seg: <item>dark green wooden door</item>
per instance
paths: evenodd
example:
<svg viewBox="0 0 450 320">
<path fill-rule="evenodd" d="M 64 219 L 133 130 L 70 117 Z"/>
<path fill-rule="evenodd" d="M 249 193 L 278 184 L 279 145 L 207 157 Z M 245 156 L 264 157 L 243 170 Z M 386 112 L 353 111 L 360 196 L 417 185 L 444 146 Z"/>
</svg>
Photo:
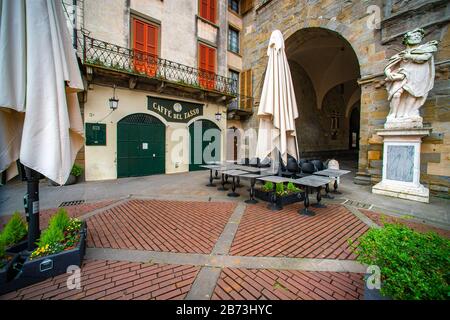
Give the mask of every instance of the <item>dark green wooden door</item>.
<svg viewBox="0 0 450 320">
<path fill-rule="evenodd" d="M 158 119 L 150 115 L 141 113 L 129 115 L 118 122 L 117 129 L 117 173 L 118 177 L 128 177 L 143 176 L 162 173 L 165 173 L 165 125 Z"/>
<path fill-rule="evenodd" d="M 190 158 L 189 171 L 204 170 L 199 166 L 205 164 L 209 161 L 220 161 L 220 152 L 221 148 L 220 137 L 220 129 L 214 122 L 207 120 L 198 120 L 189 125 L 190 143 Z M 205 158 L 204 154 L 212 156 L 209 158 Z M 216 129 L 213 131 L 208 131 L 208 129 Z"/>
</svg>

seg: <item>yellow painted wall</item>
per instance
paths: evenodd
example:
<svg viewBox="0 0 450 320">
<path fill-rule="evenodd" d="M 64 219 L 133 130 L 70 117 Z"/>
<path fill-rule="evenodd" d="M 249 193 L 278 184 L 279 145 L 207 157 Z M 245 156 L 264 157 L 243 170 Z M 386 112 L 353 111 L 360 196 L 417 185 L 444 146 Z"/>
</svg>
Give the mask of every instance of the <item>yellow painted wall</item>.
<svg viewBox="0 0 450 320">
<path fill-rule="evenodd" d="M 144 113 L 152 115 L 161 120 L 166 126 L 166 173 L 170 173 L 185 172 L 189 170 L 189 132 L 188 127 L 192 121 L 202 119 L 207 119 L 217 124 L 221 130 L 221 160 L 225 160 L 226 142 L 226 136 L 224 133 L 227 127 L 226 110 L 224 106 L 212 103 L 204 103 L 203 111 L 203 115 L 194 119 L 187 123 L 178 123 L 168 122 L 159 115 L 147 109 L 147 95 L 176 100 L 186 101 L 196 103 L 203 103 L 202 101 L 198 101 L 187 99 L 182 100 L 177 97 L 158 94 L 151 92 L 116 88 L 116 96 L 119 100 L 119 107 L 108 116 L 110 112 L 108 101 L 113 93 L 113 88 L 94 85 L 92 90 L 88 90 L 88 96 L 84 111 L 84 121 L 90 123 L 94 123 L 98 121 L 106 124 L 106 146 L 85 146 L 85 169 L 86 181 L 104 180 L 117 178 L 117 122 L 126 116 L 135 113 Z M 185 131 L 184 139 L 176 141 L 172 141 L 172 134 L 178 128 Z M 173 157 L 171 155 L 176 153 L 176 148 L 180 149 L 180 145 L 178 141 L 182 141 L 183 149 L 186 153 Z M 219 121 L 215 120 L 215 115 L 218 111 L 222 112 L 222 119 Z"/>
</svg>

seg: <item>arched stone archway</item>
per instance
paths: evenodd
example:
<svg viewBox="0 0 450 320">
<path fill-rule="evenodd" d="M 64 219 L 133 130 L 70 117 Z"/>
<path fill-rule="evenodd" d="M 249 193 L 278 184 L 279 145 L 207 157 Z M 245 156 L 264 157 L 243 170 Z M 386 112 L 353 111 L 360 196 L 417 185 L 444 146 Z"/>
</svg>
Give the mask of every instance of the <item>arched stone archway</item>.
<svg viewBox="0 0 450 320">
<path fill-rule="evenodd" d="M 285 38 L 285 48 L 291 71 L 299 112 L 299 118 L 296 123 L 300 153 L 306 157 L 337 157 L 341 154 L 347 155 L 352 148 L 349 144 L 350 124 L 348 120 L 349 109 L 360 100 L 361 92 L 357 80 L 360 76 L 360 66 L 357 55 L 350 44 L 342 35 L 335 31 L 319 27 L 306 27 L 298 30 Z M 358 154 L 354 149 L 351 153 L 356 161 Z"/>
</svg>

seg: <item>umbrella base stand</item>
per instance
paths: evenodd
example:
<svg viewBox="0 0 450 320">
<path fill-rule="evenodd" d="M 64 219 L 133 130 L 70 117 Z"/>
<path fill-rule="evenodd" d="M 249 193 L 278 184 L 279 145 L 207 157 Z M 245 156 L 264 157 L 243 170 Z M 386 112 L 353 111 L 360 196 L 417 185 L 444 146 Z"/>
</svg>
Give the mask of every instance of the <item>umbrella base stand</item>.
<svg viewBox="0 0 450 320">
<path fill-rule="evenodd" d="M 302 215 L 311 216 L 315 216 L 315 213 L 312 211 L 305 208 L 302 209 L 298 212 Z"/>
</svg>

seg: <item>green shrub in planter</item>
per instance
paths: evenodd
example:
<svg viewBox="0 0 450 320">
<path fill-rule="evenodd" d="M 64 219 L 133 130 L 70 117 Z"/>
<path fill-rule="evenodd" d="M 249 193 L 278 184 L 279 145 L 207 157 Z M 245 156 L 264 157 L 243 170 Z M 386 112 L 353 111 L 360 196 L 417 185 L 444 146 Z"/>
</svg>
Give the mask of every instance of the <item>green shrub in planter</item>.
<svg viewBox="0 0 450 320">
<path fill-rule="evenodd" d="M 80 166 L 76 164 L 74 164 L 71 171 L 71 175 L 72 175 L 76 177 L 81 176 L 82 172 L 83 172 L 83 168 Z"/>
<path fill-rule="evenodd" d="M 0 241 L 4 243 L 5 246 L 13 245 L 17 243 L 24 238 L 27 234 L 27 225 L 18 212 L 15 212 L 11 218 L 6 225 L 4 229 L 0 235 Z"/>
<path fill-rule="evenodd" d="M 54 228 L 58 229 L 62 231 L 69 225 L 70 221 L 70 219 L 65 209 L 62 208 L 58 210 L 56 214 L 51 217 L 49 221 L 49 229 Z"/>
<path fill-rule="evenodd" d="M 283 183 L 276 183 L 276 192 L 278 196 L 282 196 L 286 194 L 285 188 Z"/>
<path fill-rule="evenodd" d="M 382 285 L 380 294 L 396 299 L 406 300 L 439 299 L 449 299 L 450 289 L 450 240 L 441 237 L 434 232 L 420 233 L 400 224 L 386 224 L 382 229 L 370 229 L 366 234 L 359 238 L 359 243 L 356 247 L 349 241 L 358 257 L 358 261 L 370 265 L 376 265 L 380 268 Z"/>
<path fill-rule="evenodd" d="M 266 192 L 272 191 L 273 189 L 273 183 L 269 181 L 268 181 L 262 186 L 262 190 Z"/>
</svg>

